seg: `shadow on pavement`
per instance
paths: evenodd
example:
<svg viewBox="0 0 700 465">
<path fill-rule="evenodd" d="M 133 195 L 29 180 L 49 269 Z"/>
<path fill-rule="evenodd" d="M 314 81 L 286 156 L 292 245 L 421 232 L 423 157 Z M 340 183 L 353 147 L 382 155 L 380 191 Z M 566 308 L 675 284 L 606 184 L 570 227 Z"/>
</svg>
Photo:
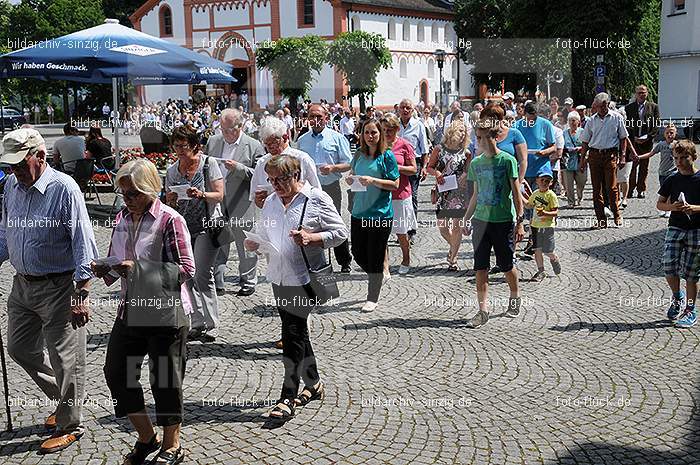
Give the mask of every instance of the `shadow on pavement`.
<svg viewBox="0 0 700 465">
<path fill-rule="evenodd" d="M 562 326 L 553 326 L 549 328 L 551 331 L 565 332 L 585 330 L 592 332 L 626 332 L 638 330 L 643 330 L 672 327 L 672 324 L 668 320 L 662 319 L 660 320 L 635 323 L 613 322 L 596 323 L 584 322 L 577 322 Z"/>
<path fill-rule="evenodd" d="M 349 330 L 365 330 L 378 327 L 388 327 L 404 329 L 414 329 L 427 327 L 430 328 L 445 328 L 462 327 L 468 325 L 469 319 L 448 320 L 428 319 L 414 319 L 392 318 L 393 319 L 376 320 L 364 323 L 344 325 L 342 329 Z"/>
<path fill-rule="evenodd" d="M 661 262 L 662 249 L 665 235 L 665 230 L 659 230 L 631 237 L 622 240 L 607 244 L 581 249 L 580 253 L 589 256 L 607 264 L 615 266 L 635 275 L 649 277 L 663 277 Z M 658 259 L 655 266 L 640 266 L 641 257 L 655 256 L 659 258 Z M 629 257 L 640 257 L 640 260 L 629 259 Z"/>
</svg>

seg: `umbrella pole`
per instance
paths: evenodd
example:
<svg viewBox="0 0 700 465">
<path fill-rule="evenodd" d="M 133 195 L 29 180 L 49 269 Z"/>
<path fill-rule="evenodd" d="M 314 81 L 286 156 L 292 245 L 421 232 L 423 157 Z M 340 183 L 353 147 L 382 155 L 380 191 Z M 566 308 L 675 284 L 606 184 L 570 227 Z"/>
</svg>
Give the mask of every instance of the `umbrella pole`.
<svg viewBox="0 0 700 465">
<path fill-rule="evenodd" d="M 113 110 L 113 124 L 115 132 L 115 167 L 118 169 L 120 166 L 119 136 L 119 122 L 118 99 L 118 78 L 113 76 L 112 80 Z"/>
</svg>

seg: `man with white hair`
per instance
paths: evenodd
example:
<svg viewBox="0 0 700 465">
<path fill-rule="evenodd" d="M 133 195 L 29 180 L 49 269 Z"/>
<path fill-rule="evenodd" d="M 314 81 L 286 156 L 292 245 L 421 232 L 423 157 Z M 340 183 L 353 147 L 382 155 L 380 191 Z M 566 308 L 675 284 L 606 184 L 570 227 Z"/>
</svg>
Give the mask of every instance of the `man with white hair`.
<svg viewBox="0 0 700 465">
<path fill-rule="evenodd" d="M 619 194 L 616 174 L 618 168 L 623 168 L 626 162 L 625 155 L 627 148 L 628 133 L 621 115 L 617 112 L 609 110 L 610 96 L 606 93 L 600 93 L 595 96 L 594 103 L 597 112 L 587 124 L 581 136 L 582 146 L 580 171 L 585 171 L 586 165 L 590 164 L 590 176 L 593 189 L 593 196 L 594 206 L 597 222 L 593 229 L 607 228 L 607 222 L 605 211 L 604 191 L 606 192 L 616 225 L 621 226 L 622 220 L 619 208 Z"/>
<path fill-rule="evenodd" d="M 72 178 L 51 168 L 46 161 L 46 149 L 43 137 L 34 128 L 14 130 L 5 135 L 0 163 L 10 165 L 12 172 L 5 185 L 0 224 L 0 264 L 9 259 L 16 272 L 7 304 L 8 332 L 8 353 L 29 375 L 49 399 L 56 402 L 57 408 L 46 420 L 44 426 L 55 432 L 40 445 L 40 453 L 53 453 L 68 447 L 83 435 L 82 410 L 85 389 L 86 331 L 84 327 L 89 320 L 88 296 L 92 275 L 90 263 L 99 257 L 92 227 L 80 188 Z"/>
<path fill-rule="evenodd" d="M 457 116 L 461 111 L 463 121 L 468 130 L 471 127 L 468 113 L 462 110 L 460 100 L 456 100 L 451 103 L 449 108 L 450 112 L 446 115 L 443 121 L 443 134 L 449 128 L 452 122 L 453 118 Z"/>
<path fill-rule="evenodd" d="M 246 251 L 243 245 L 245 238 L 244 231 L 250 231 L 253 226 L 255 212 L 250 199 L 251 181 L 256 163 L 265 153 L 260 143 L 242 131 L 243 121 L 241 112 L 236 109 L 224 109 L 220 116 L 221 134 L 210 137 L 204 149 L 204 154 L 219 159 L 224 177 L 224 214 L 232 226 L 238 255 L 239 281 L 240 289 L 236 295 L 245 296 L 253 294 L 257 283 L 257 254 Z M 215 278 L 217 294 L 221 295 L 225 289 L 225 272 L 230 250 L 230 243 L 219 248 L 216 259 Z"/>
<path fill-rule="evenodd" d="M 418 215 L 418 189 L 423 173 L 423 156 L 427 154 L 429 145 L 427 136 L 427 132 L 423 122 L 413 116 L 414 108 L 413 102 L 409 99 L 403 99 L 398 106 L 398 113 L 400 121 L 399 136 L 407 141 L 413 147 L 416 159 L 417 169 L 416 174 L 409 177 L 412 190 L 412 200 L 414 212 L 417 219 Z M 409 237 L 411 241 L 416 232 L 416 230 L 408 231 Z"/>
</svg>

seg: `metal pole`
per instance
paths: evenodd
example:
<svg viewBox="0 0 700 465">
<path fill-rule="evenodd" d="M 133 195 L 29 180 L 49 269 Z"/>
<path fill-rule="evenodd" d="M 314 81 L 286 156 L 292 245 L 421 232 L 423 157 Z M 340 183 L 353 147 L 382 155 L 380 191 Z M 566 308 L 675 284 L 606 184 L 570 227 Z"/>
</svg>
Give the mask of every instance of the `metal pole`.
<svg viewBox="0 0 700 465">
<path fill-rule="evenodd" d="M 4 135 L 5 131 L 4 118 L 4 108 L 2 92 L 1 84 L 0 85 L 0 132 Z M 1 78 L 0 81 L 1 82 Z"/>
<path fill-rule="evenodd" d="M 112 78 L 113 114 L 113 119 L 112 123 L 114 128 L 115 142 L 115 166 L 117 170 L 120 166 L 119 138 L 119 120 L 118 97 L 118 80 L 117 76 Z"/>
<path fill-rule="evenodd" d="M 440 112 L 442 113 L 444 109 L 443 106 L 443 67 L 441 66 L 439 67 L 440 77 L 440 93 L 439 91 L 440 99 Z"/>
<path fill-rule="evenodd" d="M 549 73 L 548 72 L 546 77 L 547 85 L 547 103 L 549 103 L 550 97 L 550 81 L 551 77 Z"/>
<path fill-rule="evenodd" d="M 0 333 L 0 361 L 2 370 L 4 390 L 4 395 L 7 418 L 7 431 L 12 432 L 13 430 L 9 398 L 8 378 L 5 358 L 4 351 L 4 345 L 2 341 L 1 331 Z"/>
</svg>

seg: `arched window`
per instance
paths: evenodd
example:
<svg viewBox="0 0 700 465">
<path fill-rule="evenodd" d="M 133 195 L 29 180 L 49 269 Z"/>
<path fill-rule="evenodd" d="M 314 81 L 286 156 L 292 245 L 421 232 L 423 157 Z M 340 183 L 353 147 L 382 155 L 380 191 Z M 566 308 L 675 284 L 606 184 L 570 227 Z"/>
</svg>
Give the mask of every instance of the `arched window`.
<svg viewBox="0 0 700 465">
<path fill-rule="evenodd" d="M 388 40 L 395 40 L 396 36 L 396 25 L 394 19 L 390 19 L 388 23 L 388 32 L 387 36 Z"/>
<path fill-rule="evenodd" d="M 407 19 L 403 24 L 403 41 L 408 42 L 411 40 L 410 35 L 410 23 Z"/>
<path fill-rule="evenodd" d="M 172 37 L 173 33 L 172 18 L 172 13 L 170 7 L 164 4 L 159 11 L 160 37 Z"/>
<path fill-rule="evenodd" d="M 406 78 L 407 76 L 407 62 L 406 58 L 401 58 L 399 62 L 399 70 L 400 78 Z"/>
<path fill-rule="evenodd" d="M 360 24 L 360 19 L 357 15 L 353 16 L 353 17 L 351 21 L 351 31 L 359 31 L 361 23 Z"/>
<path fill-rule="evenodd" d="M 430 58 L 427 63 L 427 75 L 429 79 L 431 79 L 435 77 L 435 64 L 434 59 Z"/>
<path fill-rule="evenodd" d="M 457 80 L 458 76 L 458 60 L 456 57 L 452 62 L 452 67 L 451 65 L 452 71 L 452 76 L 451 76 L 453 80 Z"/>
<path fill-rule="evenodd" d="M 425 33 L 424 26 L 422 22 L 417 23 L 417 38 L 418 42 L 424 42 L 425 40 Z"/>
<path fill-rule="evenodd" d="M 431 26 L 431 41 L 435 43 L 439 42 L 438 41 L 438 37 L 439 27 L 437 23 L 438 22 L 433 22 Z"/>
</svg>

